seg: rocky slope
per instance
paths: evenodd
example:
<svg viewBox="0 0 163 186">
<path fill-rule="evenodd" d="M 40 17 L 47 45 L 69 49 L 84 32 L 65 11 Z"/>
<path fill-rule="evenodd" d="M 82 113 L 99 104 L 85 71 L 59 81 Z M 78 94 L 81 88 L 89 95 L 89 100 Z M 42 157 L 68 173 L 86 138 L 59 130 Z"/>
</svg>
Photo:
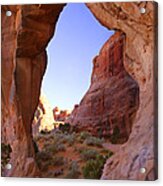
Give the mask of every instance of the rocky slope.
<svg viewBox="0 0 163 186">
<path fill-rule="evenodd" d="M 78 107 L 74 109 L 74 110 L 70 117 L 69 122 L 74 126 L 76 130 L 85 130 L 90 132 L 94 135 L 98 135 L 101 137 L 112 137 L 115 142 L 123 142 L 127 140 L 130 134 L 132 127 L 133 120 L 137 111 L 139 103 L 139 88 L 136 82 L 126 71 L 123 64 L 125 60 L 124 50 L 125 46 L 125 35 L 120 32 L 116 32 L 104 45 L 101 50 L 98 56 L 95 57 L 93 61 L 93 70 L 91 80 L 91 85 L 88 91 L 85 95 Z"/>
<path fill-rule="evenodd" d="M 10 154 L 10 161 L 13 169 L 5 171 L 4 176 L 17 176 L 21 177 L 26 176 L 38 176 L 39 174 L 34 158 L 35 156 L 32 139 L 32 121 L 34 117 L 34 113 L 38 104 L 42 77 L 46 68 L 46 63 L 47 59 L 45 49 L 53 34 L 58 17 L 63 8 L 63 4 L 57 5 L 34 5 L 2 6 L 2 143 L 9 145 L 12 151 Z M 155 137 L 154 127 L 158 124 L 155 120 L 157 112 L 154 109 L 155 94 L 154 90 L 157 79 L 155 79 L 155 68 L 157 65 L 157 48 L 156 44 L 157 22 L 154 22 L 157 15 L 157 4 L 153 2 L 117 3 L 93 3 L 87 4 L 88 7 L 100 23 L 109 29 L 120 30 L 126 35 L 125 57 L 124 66 L 127 72 L 137 83 L 139 87 L 139 106 L 135 118 L 132 123 L 132 131 L 127 142 L 119 150 L 112 158 L 107 161 L 103 171 L 102 179 L 127 179 L 152 180 L 157 177 L 157 161 L 154 147 Z M 146 14 L 140 14 L 139 9 L 141 6 L 146 8 Z M 12 10 L 12 17 L 6 17 L 6 10 Z M 143 175 L 138 171 L 141 167 L 145 167 L 146 171 Z"/>
</svg>

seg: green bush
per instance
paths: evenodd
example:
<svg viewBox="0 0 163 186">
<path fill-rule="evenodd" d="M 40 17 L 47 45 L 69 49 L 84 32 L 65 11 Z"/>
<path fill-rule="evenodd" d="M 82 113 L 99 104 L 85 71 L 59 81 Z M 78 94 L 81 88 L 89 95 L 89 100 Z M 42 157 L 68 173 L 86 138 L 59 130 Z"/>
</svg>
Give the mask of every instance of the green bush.
<svg viewBox="0 0 163 186">
<path fill-rule="evenodd" d="M 76 136 L 75 137 L 75 133 L 71 133 L 73 134 L 69 134 L 65 135 L 64 140 L 65 138 L 65 140 L 70 146 L 74 144 Z"/>
<path fill-rule="evenodd" d="M 107 156 L 99 155 L 98 154 L 94 160 L 92 159 L 86 162 L 86 164 L 83 168 L 83 174 L 84 178 L 89 179 L 100 179 L 104 165 L 107 159 Z"/>
<path fill-rule="evenodd" d="M 59 133 L 57 132 L 56 134 L 55 132 L 53 139 L 53 143 L 59 143 L 57 142 L 64 143 L 68 143 L 69 145 L 73 145 L 75 141 L 76 135 L 77 134 L 73 133 L 70 134 L 66 132 L 62 133 L 63 132 Z"/>
<path fill-rule="evenodd" d="M 49 153 L 45 151 L 41 151 L 36 154 L 36 158 L 37 162 L 43 161 L 47 161 L 47 160 L 51 159 L 52 154 Z"/>
<path fill-rule="evenodd" d="M 64 123 L 66 124 L 60 124 L 59 126 L 59 130 L 61 130 L 63 132 L 70 132 L 71 126 L 69 123 Z"/>
<path fill-rule="evenodd" d="M 2 171 L 6 165 L 10 160 L 10 154 L 12 151 L 11 146 L 8 144 L 1 143 L 1 157 Z"/>
<path fill-rule="evenodd" d="M 38 153 L 39 151 L 37 143 L 33 140 L 32 143 L 33 141 L 33 145 L 35 153 Z"/>
<path fill-rule="evenodd" d="M 52 154 L 49 153 L 45 151 L 41 151 L 37 153 L 36 156 L 36 161 L 38 166 L 41 171 L 47 170 L 47 169 L 51 162 L 52 158 Z"/>
<path fill-rule="evenodd" d="M 43 130 L 42 131 L 41 129 L 40 134 L 45 135 L 50 134 L 52 132 L 50 131 L 49 131 L 46 129 Z"/>
<path fill-rule="evenodd" d="M 117 125 L 113 130 L 113 133 L 111 137 L 110 136 L 110 140 L 113 144 L 117 144 L 119 139 L 120 139 L 120 130 Z"/>
<path fill-rule="evenodd" d="M 56 153 L 60 151 L 66 151 L 66 149 L 64 145 L 65 144 L 63 144 L 59 142 L 58 143 L 54 143 L 50 145 L 47 145 L 45 148 L 46 151 L 49 152 Z"/>
<path fill-rule="evenodd" d="M 53 156 L 52 160 L 50 164 L 54 166 L 60 166 L 65 164 L 65 162 L 64 157 L 58 156 Z"/>
<path fill-rule="evenodd" d="M 91 136 L 92 135 L 88 132 L 81 132 L 79 138 L 80 136 L 80 139 L 84 141 L 85 139 Z"/>
<path fill-rule="evenodd" d="M 103 149 L 99 152 L 102 153 L 108 156 L 108 158 L 112 156 L 113 154 L 113 152 L 107 149 Z"/>
<path fill-rule="evenodd" d="M 87 138 L 86 138 L 84 142 L 86 145 L 94 146 L 101 147 L 102 147 L 102 143 L 104 142 L 103 139 L 102 139 L 95 137 L 91 136 Z"/>
<path fill-rule="evenodd" d="M 71 178 L 75 179 L 79 177 L 80 174 L 79 167 L 76 161 L 72 161 L 70 165 L 69 170 L 66 176 L 66 178 Z"/>
<path fill-rule="evenodd" d="M 56 147 L 57 151 L 66 151 L 65 145 L 63 144 L 56 144 Z"/>
<path fill-rule="evenodd" d="M 86 161 L 92 159 L 97 158 L 95 157 L 99 154 L 98 153 L 96 150 L 92 149 L 83 149 L 85 150 L 81 151 L 81 158 Z"/>
<path fill-rule="evenodd" d="M 40 170 L 45 171 L 49 168 L 47 167 L 51 165 L 53 166 L 57 166 L 64 165 L 65 161 L 63 157 L 55 156 L 51 153 L 44 151 L 40 151 L 42 152 L 38 152 L 36 155 L 36 160 L 37 164 L 40 169 Z"/>
</svg>

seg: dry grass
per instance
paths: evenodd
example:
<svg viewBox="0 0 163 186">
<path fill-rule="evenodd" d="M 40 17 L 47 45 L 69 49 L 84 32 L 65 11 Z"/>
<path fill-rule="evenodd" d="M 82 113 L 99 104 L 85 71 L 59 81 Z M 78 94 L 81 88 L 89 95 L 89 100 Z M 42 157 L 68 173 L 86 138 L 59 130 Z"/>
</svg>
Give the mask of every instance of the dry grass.
<svg viewBox="0 0 163 186">
<path fill-rule="evenodd" d="M 38 136 L 35 140 L 37 144 L 41 150 L 37 153 L 36 158 L 38 165 L 40 169 L 43 173 L 43 177 L 71 178 L 71 179 L 76 178 L 99 178 L 99 175 L 101 175 L 103 166 L 107 158 L 111 156 L 112 152 L 104 148 L 103 145 L 104 140 L 93 136 L 88 132 L 74 133 L 63 132 L 58 130 L 54 133 L 43 135 Z M 95 172 L 92 167 L 92 166 L 96 167 Z"/>
</svg>

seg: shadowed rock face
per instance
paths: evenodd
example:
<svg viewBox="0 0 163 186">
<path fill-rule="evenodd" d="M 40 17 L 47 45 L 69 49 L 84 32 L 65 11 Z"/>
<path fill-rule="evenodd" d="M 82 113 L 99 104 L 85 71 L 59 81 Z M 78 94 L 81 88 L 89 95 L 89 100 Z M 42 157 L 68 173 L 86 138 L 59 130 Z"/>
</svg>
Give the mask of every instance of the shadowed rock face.
<svg viewBox="0 0 163 186">
<path fill-rule="evenodd" d="M 76 130 L 85 130 L 90 132 L 97 136 L 98 135 L 101 137 L 114 137 L 116 129 L 119 131 L 116 137 L 116 143 L 121 143 L 127 140 L 131 131 L 132 125 L 133 120 L 137 110 L 139 101 L 138 99 L 139 95 L 139 91 L 138 84 L 131 77 L 126 71 L 123 64 L 125 60 L 124 50 L 125 46 L 125 36 L 123 33 L 117 32 L 105 43 L 100 52 L 99 55 L 94 58 L 93 63 L 93 71 L 91 79 L 91 83 L 90 87 L 88 91 L 82 100 L 80 104 L 73 112 L 70 117 L 71 118 L 69 122 L 75 126 Z"/>
<path fill-rule="evenodd" d="M 2 6 L 2 142 L 10 145 L 12 150 L 10 162 L 12 165 L 12 169 L 5 172 L 3 176 L 38 176 L 39 172 L 34 160 L 34 153 L 32 139 L 32 133 L 31 126 L 35 110 L 38 103 L 42 78 L 46 67 L 46 53 L 45 49 L 52 35 L 59 15 L 64 5 L 48 5 Z M 155 119 L 156 114 L 154 108 L 154 101 L 155 97 L 154 90 L 155 86 L 154 71 L 157 60 L 155 54 L 157 51 L 155 36 L 157 25 L 155 21 L 157 4 L 153 2 L 144 2 L 138 3 L 134 3 L 95 3 L 87 4 L 88 7 L 100 23 L 109 29 L 120 30 L 126 35 L 125 57 L 124 66 L 127 72 L 137 83 L 139 87 L 139 106 L 135 118 L 132 123 L 132 131 L 126 144 L 123 145 L 116 154 L 106 162 L 103 172 L 102 179 L 127 179 L 152 180 L 156 178 L 156 157 L 154 153 L 154 143 L 155 137 L 154 133 Z M 11 17 L 5 17 L 5 11 L 10 9 L 13 13 Z M 141 15 L 139 12 L 139 7 L 146 7 L 146 13 Z M 92 83 L 95 82 L 95 75 L 99 69 L 95 67 L 92 77 Z M 144 166 L 147 170 L 145 174 L 140 174 L 139 169 Z"/>
<path fill-rule="evenodd" d="M 10 144 L 12 151 L 10 163 L 12 164 L 12 169 L 4 173 L 5 176 L 24 176 L 29 177 L 34 176 L 38 176 L 39 172 L 34 160 L 34 152 L 32 136 L 32 123 L 35 111 L 37 107 L 39 99 L 42 78 L 46 68 L 47 57 L 45 49 L 50 39 L 53 35 L 54 29 L 60 12 L 61 12 L 64 5 L 56 4 L 58 5 L 34 5 L 2 6 L 2 142 L 6 144 Z M 6 14 L 7 9 L 12 11 L 12 16 L 7 18 Z"/>
</svg>

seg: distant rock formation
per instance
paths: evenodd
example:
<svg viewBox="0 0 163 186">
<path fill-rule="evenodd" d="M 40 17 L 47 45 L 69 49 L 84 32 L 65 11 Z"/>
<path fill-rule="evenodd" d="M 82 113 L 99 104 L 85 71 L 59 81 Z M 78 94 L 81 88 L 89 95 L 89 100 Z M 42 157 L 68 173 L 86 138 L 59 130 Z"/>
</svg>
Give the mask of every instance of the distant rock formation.
<svg viewBox="0 0 163 186">
<path fill-rule="evenodd" d="M 69 122 L 78 130 L 87 130 L 95 135 L 99 135 L 101 137 L 112 137 L 113 141 L 121 143 L 126 141 L 130 135 L 134 118 L 139 105 L 139 88 L 136 82 L 126 71 L 123 64 L 125 59 L 124 53 L 125 41 L 125 35 L 120 32 L 116 32 L 104 45 L 101 50 L 98 56 L 95 57 L 93 61 L 93 71 L 91 79 L 91 85 L 78 107 L 74 109 L 70 117 Z"/>
<path fill-rule="evenodd" d="M 56 106 L 53 110 L 53 112 L 54 120 L 57 121 L 65 122 L 68 118 L 70 116 L 71 112 L 70 110 L 61 110 L 57 107 Z"/>
<path fill-rule="evenodd" d="M 53 130 L 54 128 L 54 124 L 53 111 L 51 106 L 45 95 L 42 93 L 39 99 L 39 103 L 36 111 L 35 112 L 33 123 L 32 122 L 33 134 L 34 136 L 40 132 L 42 131 L 46 131 L 48 132 Z"/>
</svg>

